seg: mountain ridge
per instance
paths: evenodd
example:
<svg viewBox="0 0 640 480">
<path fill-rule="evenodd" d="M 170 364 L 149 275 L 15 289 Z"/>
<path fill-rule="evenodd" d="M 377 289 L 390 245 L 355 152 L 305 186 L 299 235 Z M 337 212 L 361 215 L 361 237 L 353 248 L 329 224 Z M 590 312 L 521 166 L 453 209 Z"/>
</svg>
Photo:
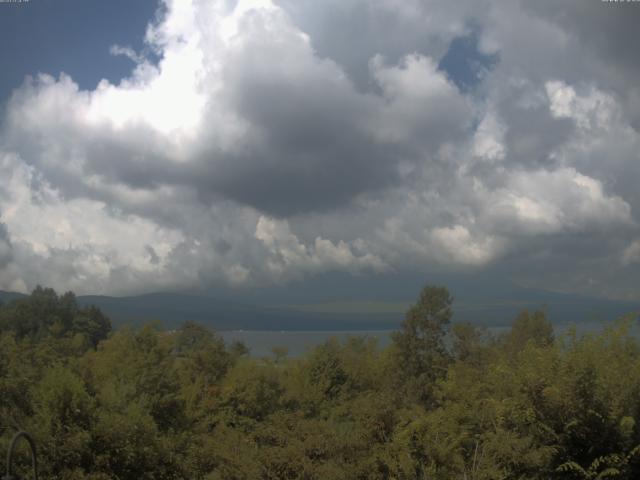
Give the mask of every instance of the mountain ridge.
<svg viewBox="0 0 640 480">
<path fill-rule="evenodd" d="M 76 297 L 81 306 L 95 305 L 111 318 L 115 327 L 128 324 L 136 326 L 151 321 L 158 321 L 165 328 L 176 328 L 188 319 L 222 331 L 235 330 L 381 330 L 398 328 L 413 300 L 396 301 L 393 297 L 377 301 L 355 299 L 348 301 L 309 301 L 282 303 L 282 296 L 274 295 L 280 303 L 259 303 L 261 296 L 247 292 L 244 303 L 238 294 L 229 299 L 221 299 L 217 296 L 188 293 L 164 292 L 153 292 L 131 296 L 81 295 Z M 521 288 L 516 288 L 503 297 L 496 295 L 480 298 L 467 290 L 456 296 L 454 290 L 454 321 L 466 321 L 485 326 L 506 326 L 522 310 L 545 309 L 552 323 L 580 323 L 590 321 L 609 321 L 626 314 L 640 311 L 640 302 L 601 299 L 576 295 Z M 25 297 L 21 293 L 0 291 L 0 301 L 6 302 Z"/>
</svg>

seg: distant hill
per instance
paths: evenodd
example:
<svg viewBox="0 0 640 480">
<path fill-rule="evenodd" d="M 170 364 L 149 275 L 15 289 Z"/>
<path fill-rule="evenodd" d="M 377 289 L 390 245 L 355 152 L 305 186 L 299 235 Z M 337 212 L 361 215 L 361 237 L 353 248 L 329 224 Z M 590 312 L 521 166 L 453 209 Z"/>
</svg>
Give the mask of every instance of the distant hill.
<svg viewBox="0 0 640 480">
<path fill-rule="evenodd" d="M 13 292 L 0 291 L 0 302 L 3 303 L 7 303 L 11 301 L 16 299 L 25 297 L 26 295 L 21 293 Z"/>
<path fill-rule="evenodd" d="M 115 325 L 127 323 L 138 324 L 153 320 L 159 321 L 167 328 L 175 328 L 187 320 L 198 322 L 219 330 L 347 330 L 395 328 L 399 323 L 399 315 L 387 312 L 326 312 L 305 311 L 293 306 L 254 305 L 228 301 L 210 297 L 185 294 L 167 293 L 156 293 L 146 295 L 127 297 L 83 296 L 77 297 L 81 305 L 92 304 L 97 306 L 112 319 Z"/>
<path fill-rule="evenodd" d="M 364 288 L 361 281 L 356 289 L 349 290 L 349 283 L 341 284 L 338 278 L 332 285 L 315 283 L 305 288 L 298 286 L 272 287 L 254 291 L 217 291 L 218 296 L 180 293 L 157 293 L 122 297 L 100 296 L 78 296 L 79 305 L 96 305 L 111 318 L 115 326 L 126 324 L 139 325 L 149 321 L 158 321 L 166 328 L 176 328 L 187 320 L 195 321 L 219 330 L 382 330 L 398 328 L 405 312 L 413 302 L 420 290 L 411 281 L 399 287 L 395 282 L 395 293 L 369 284 L 370 289 Z M 581 323 L 612 320 L 628 313 L 640 311 L 640 302 L 616 301 L 528 289 L 511 285 L 501 285 L 491 289 L 481 286 L 477 288 L 473 283 L 439 282 L 448 285 L 454 297 L 454 321 L 466 321 L 487 326 L 506 326 L 522 310 L 545 309 L 552 323 Z M 5 302 L 25 296 L 19 293 L 0 291 L 0 301 Z M 400 287 L 412 294 L 402 297 Z"/>
</svg>

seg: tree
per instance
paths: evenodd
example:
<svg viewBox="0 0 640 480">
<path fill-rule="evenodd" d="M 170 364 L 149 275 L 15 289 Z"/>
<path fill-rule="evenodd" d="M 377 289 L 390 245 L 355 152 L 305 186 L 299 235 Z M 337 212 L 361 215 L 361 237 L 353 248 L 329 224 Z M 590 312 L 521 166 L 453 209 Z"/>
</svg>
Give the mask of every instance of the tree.
<svg viewBox="0 0 640 480">
<path fill-rule="evenodd" d="M 532 342 L 537 347 L 546 347 L 554 344 L 554 338 L 553 325 L 548 321 L 544 312 L 539 310 L 530 313 L 525 310 L 520 313 L 513 322 L 510 332 L 506 334 L 503 340 L 505 343 L 505 352 L 512 356 L 523 350 L 528 342 Z"/>
<path fill-rule="evenodd" d="M 402 330 L 393 334 L 392 338 L 396 351 L 398 366 L 413 393 L 418 395 L 420 400 L 427 402 L 433 397 L 431 391 L 436 380 L 443 377 L 450 359 L 444 341 L 452 314 L 452 304 L 453 300 L 446 287 L 434 286 L 425 286 L 422 290 L 416 304 L 409 309 L 402 324 Z"/>
<path fill-rule="evenodd" d="M 33 387 L 31 394 L 34 413 L 31 423 L 30 431 L 34 432 L 37 442 L 40 446 L 41 458 L 40 464 L 44 474 L 56 478 L 70 478 L 90 470 L 93 466 L 94 454 L 92 447 L 91 431 L 95 423 L 95 401 L 87 391 L 82 379 L 67 368 L 60 366 L 53 366 L 43 372 L 43 376 L 39 383 Z"/>
<path fill-rule="evenodd" d="M 277 364 L 281 363 L 285 360 L 289 353 L 289 351 L 288 347 L 284 346 L 277 346 L 279 345 L 272 347 L 271 352 L 273 354 L 274 360 Z"/>
<path fill-rule="evenodd" d="M 348 379 L 348 375 L 343 364 L 340 353 L 340 347 L 337 338 L 333 337 L 323 344 L 317 347 L 311 355 L 308 370 L 310 384 L 319 391 L 324 399 L 335 399 L 340 393 Z"/>
<path fill-rule="evenodd" d="M 460 361 L 471 362 L 477 362 L 481 360 L 481 355 L 483 348 L 487 342 L 488 332 L 484 329 L 478 327 L 470 323 L 456 323 L 452 325 L 451 331 L 453 339 L 452 350 L 454 358 Z"/>
<path fill-rule="evenodd" d="M 18 339 L 28 338 L 36 341 L 45 338 L 72 338 L 79 335 L 86 346 L 95 348 L 100 341 L 106 339 L 111 330 L 111 322 L 96 306 L 79 307 L 75 295 L 70 291 L 59 297 L 53 289 L 37 286 L 30 296 L 14 300 L 8 305 L 0 307 L 0 330 L 14 332 Z"/>
<path fill-rule="evenodd" d="M 280 404 L 283 388 L 279 381 L 278 371 L 273 365 L 265 364 L 260 367 L 248 360 L 241 360 L 229 372 L 224 380 L 221 392 L 221 414 L 229 425 L 247 425 L 262 421 L 269 415 L 278 409 Z"/>
<path fill-rule="evenodd" d="M 111 331 L 111 320 L 103 314 L 100 309 L 94 306 L 89 306 L 78 310 L 73 319 L 72 332 L 83 334 L 92 347 L 96 347 L 100 341 L 105 340 Z"/>
<path fill-rule="evenodd" d="M 226 351 L 223 339 L 212 331 L 205 327 L 193 322 L 186 322 L 176 336 L 174 342 L 173 352 L 177 359 L 176 363 L 181 384 L 181 393 L 186 402 L 189 413 L 198 417 L 207 413 L 216 396 L 219 381 L 224 377 L 234 360 L 232 354 Z"/>
</svg>

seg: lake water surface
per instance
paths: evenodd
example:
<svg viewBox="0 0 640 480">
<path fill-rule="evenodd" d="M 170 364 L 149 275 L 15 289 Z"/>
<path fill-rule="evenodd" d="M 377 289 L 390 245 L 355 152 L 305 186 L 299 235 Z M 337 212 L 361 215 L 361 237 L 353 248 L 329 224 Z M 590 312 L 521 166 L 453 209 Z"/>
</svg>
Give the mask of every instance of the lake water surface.
<svg viewBox="0 0 640 480">
<path fill-rule="evenodd" d="M 235 331 L 223 331 L 219 332 L 227 343 L 235 341 L 242 341 L 250 350 L 250 355 L 256 357 L 271 356 L 273 347 L 287 347 L 290 356 L 299 356 L 318 345 L 333 337 L 343 341 L 350 336 L 355 336 L 371 338 L 375 338 L 381 348 L 388 346 L 391 341 L 390 335 L 395 330 L 362 330 L 340 331 L 267 331 L 237 330 Z M 553 325 L 557 336 L 564 334 L 570 326 L 575 326 L 577 333 L 582 334 L 590 332 L 598 332 L 613 322 L 595 321 L 576 324 L 561 324 Z M 510 327 L 488 327 L 489 333 L 498 334 L 507 331 Z M 640 329 L 636 323 L 633 329 L 634 335 L 640 335 Z"/>
</svg>

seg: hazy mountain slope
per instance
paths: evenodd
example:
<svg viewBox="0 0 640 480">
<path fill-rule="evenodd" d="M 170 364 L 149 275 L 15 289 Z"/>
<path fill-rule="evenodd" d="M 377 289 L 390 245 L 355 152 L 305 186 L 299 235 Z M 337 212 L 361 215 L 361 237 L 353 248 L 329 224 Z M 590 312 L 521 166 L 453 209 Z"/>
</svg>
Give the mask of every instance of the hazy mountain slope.
<svg viewBox="0 0 640 480">
<path fill-rule="evenodd" d="M 387 278 L 356 279 L 341 275 L 325 275 L 302 283 L 245 291 L 219 290 L 208 294 L 158 293 L 124 297 L 96 296 L 78 296 L 80 305 L 94 304 L 103 310 L 116 326 L 128 323 L 138 325 L 148 321 L 158 320 L 166 328 L 175 328 L 188 319 L 222 330 L 368 330 L 397 328 L 424 283 L 422 276 L 397 277 L 393 283 Z M 520 310 L 544 308 L 553 323 L 581 323 L 596 320 L 612 320 L 620 316 L 640 309 L 640 302 L 618 301 L 585 297 L 523 288 L 506 282 L 487 285 L 468 277 L 462 278 L 434 278 L 429 283 L 447 285 L 454 296 L 454 320 L 471 322 L 488 326 L 507 325 Z M 0 291 L 0 301 L 6 302 L 22 296 L 18 293 Z"/>
</svg>

